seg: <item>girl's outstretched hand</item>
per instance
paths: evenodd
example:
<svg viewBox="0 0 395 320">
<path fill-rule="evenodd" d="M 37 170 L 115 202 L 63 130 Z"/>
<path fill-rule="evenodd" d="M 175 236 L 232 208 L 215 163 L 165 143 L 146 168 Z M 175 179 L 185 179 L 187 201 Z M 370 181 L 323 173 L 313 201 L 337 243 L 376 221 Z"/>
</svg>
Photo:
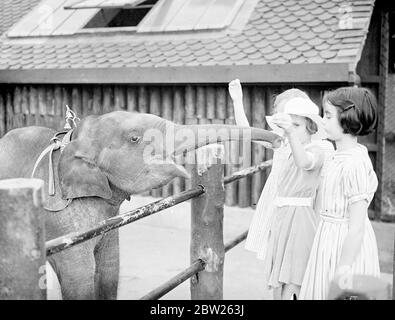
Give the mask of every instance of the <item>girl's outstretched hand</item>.
<svg viewBox="0 0 395 320">
<path fill-rule="evenodd" d="M 291 134 L 294 128 L 292 119 L 290 115 L 285 113 L 277 113 L 273 115 L 272 120 L 273 123 L 284 130 L 286 134 Z"/>
<path fill-rule="evenodd" d="M 239 79 L 234 79 L 236 80 L 231 81 L 228 86 L 229 93 L 233 101 L 241 101 L 243 97 L 241 85 Z"/>
</svg>

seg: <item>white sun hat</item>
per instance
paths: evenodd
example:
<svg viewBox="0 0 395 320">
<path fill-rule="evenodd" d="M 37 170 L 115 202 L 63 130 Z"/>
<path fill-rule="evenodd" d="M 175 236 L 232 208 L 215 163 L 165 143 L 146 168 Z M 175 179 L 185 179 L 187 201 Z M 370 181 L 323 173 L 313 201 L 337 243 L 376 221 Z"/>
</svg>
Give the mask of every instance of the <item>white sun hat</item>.
<svg viewBox="0 0 395 320">
<path fill-rule="evenodd" d="M 292 115 L 296 115 L 305 117 L 309 118 L 317 124 L 318 131 L 312 135 L 312 139 L 319 140 L 326 139 L 327 137 L 325 130 L 324 131 L 323 118 L 319 114 L 319 108 L 314 102 L 309 99 L 300 97 L 296 97 L 291 99 L 285 103 L 283 112 Z M 273 124 L 270 117 L 269 117 L 268 121 L 268 125 L 276 132 L 279 128 Z"/>
</svg>

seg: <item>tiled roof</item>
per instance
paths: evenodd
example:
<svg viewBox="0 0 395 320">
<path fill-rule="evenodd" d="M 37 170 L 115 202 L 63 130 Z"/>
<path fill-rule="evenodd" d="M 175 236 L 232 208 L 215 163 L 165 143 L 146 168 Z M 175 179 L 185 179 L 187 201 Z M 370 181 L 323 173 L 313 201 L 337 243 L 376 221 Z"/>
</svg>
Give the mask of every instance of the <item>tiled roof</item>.
<svg viewBox="0 0 395 320">
<path fill-rule="evenodd" d="M 2 34 L 31 10 L 35 6 L 41 1 L 39 0 L 0 0 L 0 35 Z"/>
<path fill-rule="evenodd" d="M 190 38 L 183 36 L 170 38 L 165 34 L 152 36 L 148 34 L 142 36 L 131 33 L 120 33 L 113 37 L 100 33 L 92 35 L 77 34 L 67 37 L 57 37 L 14 39 L 3 37 L 0 49 L 0 70 L 32 69 L 148 67 L 161 67 L 246 65 L 324 63 L 344 62 L 350 64 L 350 69 L 354 70 L 359 59 L 367 33 L 375 0 L 283 0 L 279 1 L 267 0 L 259 0 L 243 29 L 239 32 L 228 30 L 209 37 L 199 37 L 198 31 Z M 25 12 L 38 1 L 20 1 L 2 0 L 1 6 L 10 5 L 3 15 L 9 17 L 6 23 L 2 22 L 2 28 L 10 27 L 20 16 L 9 13 L 17 7 L 22 8 Z M 346 13 L 351 11 L 352 20 L 347 20 Z"/>
</svg>

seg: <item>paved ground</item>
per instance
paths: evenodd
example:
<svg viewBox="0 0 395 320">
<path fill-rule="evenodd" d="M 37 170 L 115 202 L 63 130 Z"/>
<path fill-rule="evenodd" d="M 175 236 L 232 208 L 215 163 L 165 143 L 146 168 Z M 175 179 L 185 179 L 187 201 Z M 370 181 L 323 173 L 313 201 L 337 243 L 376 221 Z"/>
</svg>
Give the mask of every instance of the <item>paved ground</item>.
<svg viewBox="0 0 395 320">
<path fill-rule="evenodd" d="M 136 222 L 120 229 L 121 247 L 121 267 L 120 276 L 119 299 L 138 299 L 189 266 L 190 224 L 190 203 L 187 202 Z M 245 250 L 243 242 L 226 254 L 224 276 L 224 299 L 271 299 L 271 292 L 263 290 L 262 262 L 255 258 L 255 254 Z M 392 266 L 395 224 L 373 223 L 377 238 L 380 254 L 380 262 L 384 280 L 392 283 Z M 247 230 L 253 213 L 253 209 L 244 209 L 229 207 L 225 207 L 224 232 L 225 242 Z M 190 299 L 189 288 L 189 281 L 187 281 L 162 298 L 164 299 Z M 132 202 L 126 202 L 121 206 L 121 211 L 129 210 L 151 202 L 157 199 L 146 197 L 133 197 Z"/>
</svg>

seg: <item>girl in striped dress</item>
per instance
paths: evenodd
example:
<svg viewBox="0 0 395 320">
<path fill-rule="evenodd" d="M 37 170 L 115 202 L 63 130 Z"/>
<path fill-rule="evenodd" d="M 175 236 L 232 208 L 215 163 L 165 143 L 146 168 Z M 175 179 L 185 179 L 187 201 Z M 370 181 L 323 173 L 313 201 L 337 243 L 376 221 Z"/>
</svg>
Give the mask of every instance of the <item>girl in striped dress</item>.
<svg viewBox="0 0 395 320">
<path fill-rule="evenodd" d="M 375 127 L 377 122 L 376 109 L 376 100 L 370 91 L 364 88 L 344 87 L 331 92 L 325 96 L 323 102 L 325 113 L 325 129 L 329 138 L 335 140 L 337 149 L 324 174 L 322 185 L 322 209 L 320 213 L 320 221 L 314 241 L 303 281 L 300 295 L 300 299 L 327 299 L 331 282 L 336 281 L 339 287 L 346 290 L 352 289 L 352 275 L 356 274 L 380 277 L 379 263 L 377 245 L 373 229 L 368 217 L 368 207 L 379 184 L 366 148 L 357 142 L 357 137 L 371 133 Z"/>
<path fill-rule="evenodd" d="M 333 151 L 333 145 L 327 141 L 322 141 L 323 133 L 318 107 L 311 101 L 305 93 L 297 89 L 290 89 L 277 96 L 274 104 L 275 114 L 272 119 L 272 126 L 281 132 L 286 138 L 282 147 L 274 150 L 273 157 L 272 169 L 263 189 L 252 220 L 246 242 L 246 249 L 256 252 L 258 257 L 264 260 L 264 271 L 268 287 L 274 289 L 274 299 L 289 299 L 298 294 L 305 270 L 314 236 L 318 222 L 318 218 L 313 208 L 317 189 L 320 181 L 320 175 L 323 164 Z M 250 126 L 243 110 L 241 85 L 237 79 L 229 83 L 229 91 L 234 103 L 236 121 L 237 125 Z"/>
</svg>

